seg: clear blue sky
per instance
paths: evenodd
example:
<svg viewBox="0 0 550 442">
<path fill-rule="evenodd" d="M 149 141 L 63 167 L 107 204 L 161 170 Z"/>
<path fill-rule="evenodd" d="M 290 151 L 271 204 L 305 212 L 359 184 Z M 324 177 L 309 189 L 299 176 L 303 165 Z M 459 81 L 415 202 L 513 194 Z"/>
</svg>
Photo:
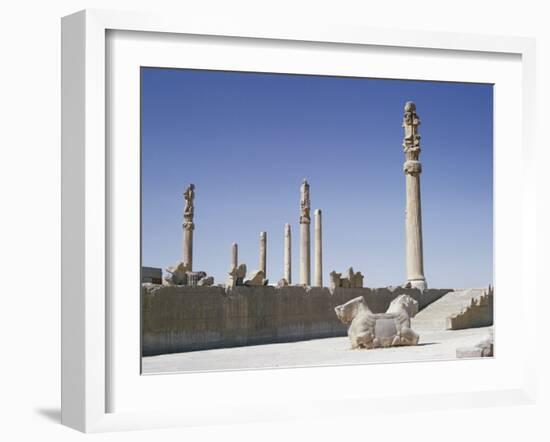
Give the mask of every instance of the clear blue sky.
<svg viewBox="0 0 550 442">
<path fill-rule="evenodd" d="M 344 271 L 350 266 L 364 273 L 366 287 L 402 284 L 405 280 L 404 214 L 405 198 L 401 123 L 405 101 L 415 101 L 421 121 L 420 127 L 423 170 L 421 177 L 425 274 L 430 287 L 461 287 L 484 286 L 492 282 L 492 223 L 493 187 L 492 146 L 493 94 L 492 85 L 417 81 L 142 68 L 142 264 L 165 268 L 182 258 L 183 191 L 190 182 L 196 185 L 195 213 L 194 270 L 203 270 L 215 277 L 216 283 L 225 281 L 230 265 L 230 243 L 239 243 L 239 262 L 246 263 L 250 271 L 258 268 L 259 231 L 268 231 L 267 273 L 272 284 L 283 276 L 283 247 L 284 223 L 291 223 L 293 238 L 293 282 L 299 282 L 299 186 L 305 176 L 311 185 L 312 210 L 320 207 L 323 213 L 324 286 L 331 270 Z"/>
</svg>

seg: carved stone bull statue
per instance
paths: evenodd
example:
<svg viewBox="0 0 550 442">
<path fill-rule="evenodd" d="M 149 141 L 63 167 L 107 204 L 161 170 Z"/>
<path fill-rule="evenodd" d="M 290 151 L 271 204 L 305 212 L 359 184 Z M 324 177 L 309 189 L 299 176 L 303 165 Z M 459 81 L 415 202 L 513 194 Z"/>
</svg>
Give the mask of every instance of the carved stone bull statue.
<svg viewBox="0 0 550 442">
<path fill-rule="evenodd" d="M 408 295 L 401 295 L 394 300 L 386 313 L 375 314 L 371 312 L 362 296 L 353 299 L 335 308 L 336 315 L 342 323 L 350 323 L 348 333 L 351 343 L 352 349 L 363 348 L 369 349 L 383 347 L 410 345 L 416 345 L 420 337 L 410 327 L 410 318 L 415 315 L 418 310 L 418 303 Z"/>
<path fill-rule="evenodd" d="M 409 321 L 407 326 L 410 327 L 410 319 L 415 317 L 419 310 L 419 304 L 415 299 L 408 295 L 402 294 L 395 298 L 390 304 L 390 305 L 386 311 L 386 313 L 400 313 L 404 309 L 409 317 Z"/>
</svg>

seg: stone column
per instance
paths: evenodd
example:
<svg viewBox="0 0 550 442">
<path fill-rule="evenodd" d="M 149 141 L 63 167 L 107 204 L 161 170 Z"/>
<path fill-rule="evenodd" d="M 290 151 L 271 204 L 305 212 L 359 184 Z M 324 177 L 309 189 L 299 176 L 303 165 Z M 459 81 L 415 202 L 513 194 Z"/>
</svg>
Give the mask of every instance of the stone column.
<svg viewBox="0 0 550 442">
<path fill-rule="evenodd" d="M 265 277 L 267 280 L 266 263 L 267 240 L 267 233 L 265 232 L 260 232 L 260 236 L 259 259 L 259 270 L 263 271 L 264 275 L 264 279 Z"/>
<path fill-rule="evenodd" d="M 234 269 L 238 267 L 238 244 L 236 243 L 232 243 L 231 256 L 231 269 Z"/>
<path fill-rule="evenodd" d="M 427 283 L 424 275 L 423 262 L 423 251 L 421 205 L 420 180 L 420 175 L 422 171 L 422 166 L 419 160 L 420 148 L 420 136 L 418 132 L 418 128 L 420 121 L 416 112 L 416 105 L 412 102 L 406 102 L 403 122 L 404 134 L 403 146 L 406 159 L 403 168 L 406 178 L 406 258 L 407 280 L 412 287 L 423 289 L 427 288 Z"/>
<path fill-rule="evenodd" d="M 301 205 L 300 228 L 300 284 L 311 286 L 310 265 L 310 225 L 311 221 L 310 216 L 310 208 L 309 185 L 304 178 L 301 188 Z"/>
<path fill-rule="evenodd" d="M 193 233 L 195 226 L 193 221 L 194 215 L 194 200 L 195 194 L 194 190 L 195 188 L 194 184 L 190 184 L 184 193 L 185 207 L 183 216 L 184 220 L 183 226 L 184 230 L 183 251 L 183 262 L 186 266 L 188 271 L 192 271 L 193 263 Z"/>
<path fill-rule="evenodd" d="M 284 278 L 290 286 L 291 283 L 291 228 L 289 224 L 285 224 L 284 241 Z"/>
<path fill-rule="evenodd" d="M 315 222 L 314 227 L 315 266 L 315 286 L 319 287 L 323 287 L 322 260 L 322 214 L 320 209 L 316 209 L 314 213 L 314 218 Z"/>
</svg>

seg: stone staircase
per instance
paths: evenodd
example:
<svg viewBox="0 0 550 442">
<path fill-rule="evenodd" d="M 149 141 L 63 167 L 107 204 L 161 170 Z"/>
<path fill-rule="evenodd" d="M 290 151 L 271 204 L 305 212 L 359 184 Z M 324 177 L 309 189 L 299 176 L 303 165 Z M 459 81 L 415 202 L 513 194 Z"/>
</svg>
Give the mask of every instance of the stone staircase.
<svg viewBox="0 0 550 442">
<path fill-rule="evenodd" d="M 415 330 L 428 330 L 433 331 L 446 329 L 446 321 L 447 317 L 459 313 L 470 304 L 472 299 L 481 296 L 486 290 L 484 287 L 479 289 L 469 289 L 453 291 L 448 293 L 419 312 L 411 321 L 411 327 Z"/>
</svg>

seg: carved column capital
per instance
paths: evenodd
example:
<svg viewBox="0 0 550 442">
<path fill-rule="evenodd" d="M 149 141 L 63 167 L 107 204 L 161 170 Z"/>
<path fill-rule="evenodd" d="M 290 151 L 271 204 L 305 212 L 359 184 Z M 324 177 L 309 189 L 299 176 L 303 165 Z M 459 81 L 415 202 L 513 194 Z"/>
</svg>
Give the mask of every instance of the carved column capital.
<svg viewBox="0 0 550 442">
<path fill-rule="evenodd" d="M 195 188 L 194 184 L 190 184 L 186 189 L 183 195 L 185 201 L 185 205 L 183 215 L 183 227 L 184 231 L 183 246 L 183 262 L 188 266 L 188 270 L 192 272 L 193 266 L 193 231 L 195 227 L 193 220 L 194 218 L 194 208 Z"/>
<path fill-rule="evenodd" d="M 194 230 L 194 221 L 193 223 L 194 215 L 194 208 L 195 188 L 194 184 L 190 184 L 186 190 L 183 194 L 185 202 L 185 206 L 183 215 L 184 221 L 183 225 L 184 229 L 189 230 Z"/>
<path fill-rule="evenodd" d="M 420 161 L 414 160 L 409 160 L 405 162 L 403 166 L 403 170 L 405 174 L 409 174 L 414 176 L 419 175 L 422 171 L 422 165 Z"/>
<path fill-rule="evenodd" d="M 300 207 L 301 211 L 300 218 L 300 224 L 311 224 L 311 218 L 310 214 L 311 206 L 309 192 L 310 187 L 306 179 L 304 179 L 301 188 L 301 198 Z"/>
<path fill-rule="evenodd" d="M 414 102 L 406 102 L 404 110 L 404 114 L 402 126 L 404 129 L 403 147 L 407 160 L 418 160 L 421 151 L 420 142 L 421 137 L 418 132 L 418 127 L 420 124 L 420 120 L 416 112 L 416 106 Z"/>
</svg>

